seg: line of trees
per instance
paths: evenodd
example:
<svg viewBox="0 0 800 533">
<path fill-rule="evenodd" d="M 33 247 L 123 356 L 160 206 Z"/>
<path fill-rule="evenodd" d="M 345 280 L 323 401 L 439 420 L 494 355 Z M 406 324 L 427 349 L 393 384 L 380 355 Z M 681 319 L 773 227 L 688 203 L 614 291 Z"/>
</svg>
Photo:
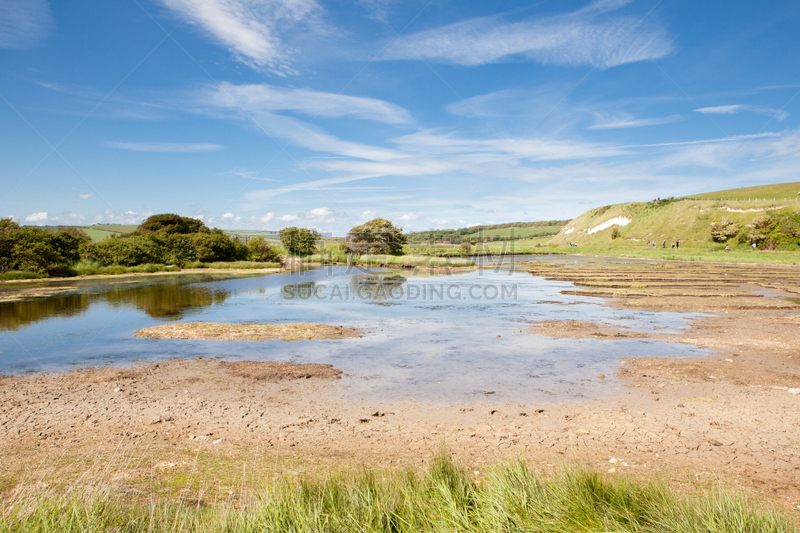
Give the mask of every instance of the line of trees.
<svg viewBox="0 0 800 533">
<path fill-rule="evenodd" d="M 246 245 L 226 235 L 220 229 L 210 229 L 200 220 L 173 214 L 160 214 L 149 217 L 134 232 L 119 236 L 112 236 L 102 241 L 94 242 L 81 229 L 71 228 L 53 232 L 37 227 L 23 227 L 9 218 L 0 220 L 0 272 L 19 271 L 55 276 L 70 275 L 72 266 L 80 260 L 88 261 L 104 266 L 114 265 L 133 266 L 150 263 L 175 265 L 182 267 L 191 262 L 206 262 L 246 260 L 264 262 L 279 262 L 279 252 L 262 237 L 253 238 Z"/>
</svg>

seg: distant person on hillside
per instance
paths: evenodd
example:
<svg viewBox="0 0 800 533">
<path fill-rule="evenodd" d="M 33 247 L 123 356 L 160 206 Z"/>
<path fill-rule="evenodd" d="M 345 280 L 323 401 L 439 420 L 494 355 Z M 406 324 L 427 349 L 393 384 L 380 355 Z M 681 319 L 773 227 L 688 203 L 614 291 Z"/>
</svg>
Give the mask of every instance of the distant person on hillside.
<svg viewBox="0 0 800 533">
<path fill-rule="evenodd" d="M 680 245 L 679 241 L 676 241 L 676 249 L 679 248 L 679 243 Z"/>
<path fill-rule="evenodd" d="M 725 250 L 725 252 L 730 252 L 730 249 L 728 245 L 726 245 Z"/>
<path fill-rule="evenodd" d="M 755 251 L 756 249 L 756 244 L 754 241 L 751 246 L 752 250 Z"/>
<path fill-rule="evenodd" d="M 675 247 L 675 243 L 671 243 L 671 249 L 674 249 Z"/>
<path fill-rule="evenodd" d="M 665 249 L 666 247 L 666 242 L 664 239 L 662 242 L 662 248 Z"/>
</svg>

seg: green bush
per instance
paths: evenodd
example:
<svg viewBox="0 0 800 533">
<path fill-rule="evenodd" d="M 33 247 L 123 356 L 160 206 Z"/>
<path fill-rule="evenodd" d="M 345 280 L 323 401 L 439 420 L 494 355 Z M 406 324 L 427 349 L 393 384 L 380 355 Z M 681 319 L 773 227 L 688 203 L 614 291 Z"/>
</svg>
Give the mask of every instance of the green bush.
<svg viewBox="0 0 800 533">
<path fill-rule="evenodd" d="M 735 236 L 739 232 L 740 226 L 727 218 L 723 218 L 720 220 L 716 220 L 710 224 L 711 239 L 715 242 L 725 242 L 730 238 Z"/>
<path fill-rule="evenodd" d="M 749 242 L 757 244 L 760 249 L 796 249 L 800 244 L 800 213 L 789 210 L 778 212 L 769 212 L 754 219 L 752 225 L 752 229 L 748 236 Z"/>
<path fill-rule="evenodd" d="M 247 244 L 247 258 L 249 261 L 264 262 L 280 262 L 280 257 L 276 249 L 268 243 L 264 237 L 259 236 L 250 240 Z"/>
<path fill-rule="evenodd" d="M 160 233 L 166 235 L 179 234 L 210 233 L 209 229 L 201 220 L 188 217 L 182 217 L 176 214 L 158 214 L 150 217 L 143 222 L 136 230 L 141 233 Z"/>
<path fill-rule="evenodd" d="M 102 241 L 90 244 L 86 251 L 85 258 L 98 263 L 103 266 L 114 265 L 133 266 L 145 263 L 161 263 L 165 253 L 164 247 L 159 244 L 155 239 L 147 235 L 130 234 L 122 237 L 112 236 Z"/>
<path fill-rule="evenodd" d="M 69 274 L 69 266 L 80 258 L 81 253 L 89 244 L 88 238 L 65 231 L 49 231 L 36 227 L 22 227 L 9 218 L 0 219 L 0 272 L 14 271 L 27 272 L 57 276 Z"/>
<path fill-rule="evenodd" d="M 295 255 L 307 255 L 314 252 L 317 241 L 321 239 L 321 234 L 313 229 L 293 227 L 290 227 L 280 230 L 279 234 L 281 242 L 289 253 Z"/>
</svg>

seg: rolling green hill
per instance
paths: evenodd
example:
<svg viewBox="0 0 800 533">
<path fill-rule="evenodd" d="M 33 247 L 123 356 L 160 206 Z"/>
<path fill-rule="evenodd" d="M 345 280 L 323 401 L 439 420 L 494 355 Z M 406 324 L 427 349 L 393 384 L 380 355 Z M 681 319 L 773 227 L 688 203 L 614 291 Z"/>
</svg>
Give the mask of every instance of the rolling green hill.
<svg viewBox="0 0 800 533">
<path fill-rule="evenodd" d="M 619 204 L 593 209 L 584 213 L 566 225 L 549 243 L 563 245 L 571 243 L 600 249 L 643 248 L 648 241 L 655 241 L 660 248 L 663 241 L 669 245 L 679 240 L 681 248 L 716 250 L 728 246 L 745 249 L 755 240 L 759 248 L 791 250 L 800 250 L 800 182 L 711 192 L 682 198 L 671 198 L 654 201 Z M 712 224 L 726 228 L 730 235 L 722 240 L 712 241 Z"/>
<path fill-rule="evenodd" d="M 411 243 L 422 242 L 445 241 L 456 243 L 473 240 L 481 240 L 488 239 L 492 240 L 527 239 L 557 234 L 568 220 L 554 220 L 552 221 L 522 222 L 506 223 L 502 224 L 473 226 L 465 228 L 424 231 L 420 232 L 412 232 L 407 235 Z"/>
<path fill-rule="evenodd" d="M 783 201 L 795 201 L 796 197 L 800 194 L 800 182 L 787 183 L 738 188 L 689 196 L 685 198 L 702 199 L 716 199 L 739 200 L 751 201 L 756 199 L 777 201 L 783 199 Z"/>
</svg>

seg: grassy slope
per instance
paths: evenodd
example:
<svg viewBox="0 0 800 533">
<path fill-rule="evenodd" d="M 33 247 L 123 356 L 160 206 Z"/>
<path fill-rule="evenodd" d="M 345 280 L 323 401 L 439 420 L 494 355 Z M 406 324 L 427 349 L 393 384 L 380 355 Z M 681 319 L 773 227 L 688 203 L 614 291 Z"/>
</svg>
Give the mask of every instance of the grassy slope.
<svg viewBox="0 0 800 533">
<path fill-rule="evenodd" d="M 740 188 L 688 196 L 689 198 L 708 199 L 736 199 L 745 200 L 758 198 L 765 199 L 787 199 L 794 202 L 795 197 L 800 195 L 800 182 L 794 182 L 792 183 L 786 183 Z"/>
<path fill-rule="evenodd" d="M 724 248 L 725 244 L 711 242 L 709 226 L 713 221 L 727 218 L 742 226 L 750 224 L 754 218 L 772 209 L 800 211 L 800 196 L 795 192 L 789 197 L 788 192 L 800 190 L 800 183 L 793 183 L 714 192 L 686 198 L 656 202 L 617 204 L 587 211 L 571 222 L 555 237 L 548 242 L 552 244 L 563 245 L 576 241 L 581 247 L 603 250 L 623 250 L 644 249 L 645 242 L 655 240 L 660 247 L 662 241 L 667 240 L 667 247 L 678 239 L 681 243 L 681 250 L 715 251 Z M 587 230 L 618 216 L 630 217 L 631 221 L 627 226 L 613 226 L 590 235 Z M 734 249 L 745 249 L 749 246 L 734 242 L 727 243 Z M 618 239 L 610 238 L 614 227 L 618 228 Z M 746 200 L 754 197 L 767 198 L 767 200 Z M 695 199 L 701 196 L 717 199 Z M 575 228 L 570 234 L 566 232 L 571 228 Z"/>
</svg>

